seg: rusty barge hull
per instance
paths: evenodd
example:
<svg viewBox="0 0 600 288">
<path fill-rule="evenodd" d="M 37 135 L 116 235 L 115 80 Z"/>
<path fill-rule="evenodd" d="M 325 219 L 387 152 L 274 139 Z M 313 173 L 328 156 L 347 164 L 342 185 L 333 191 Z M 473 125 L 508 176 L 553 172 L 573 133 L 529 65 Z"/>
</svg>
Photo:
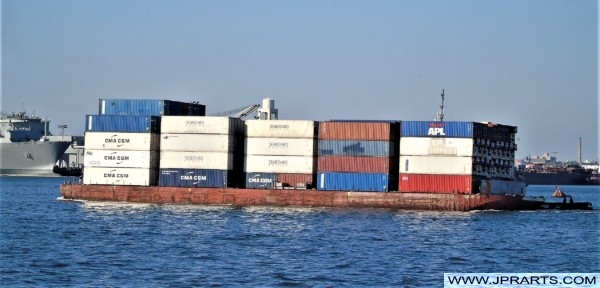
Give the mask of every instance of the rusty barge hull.
<svg viewBox="0 0 600 288">
<path fill-rule="evenodd" d="M 59 191 L 65 200 L 109 201 L 139 203 L 166 204 L 226 205 L 243 207 L 248 206 L 308 207 L 361 208 L 382 208 L 408 210 L 457 211 L 488 210 L 527 210 L 536 209 L 535 204 L 524 201 L 522 196 L 470 194 L 418 193 L 403 193 L 393 192 L 387 193 L 373 192 L 329 191 L 303 190 L 214 188 L 193 188 L 149 186 L 88 185 L 62 184 Z"/>
</svg>

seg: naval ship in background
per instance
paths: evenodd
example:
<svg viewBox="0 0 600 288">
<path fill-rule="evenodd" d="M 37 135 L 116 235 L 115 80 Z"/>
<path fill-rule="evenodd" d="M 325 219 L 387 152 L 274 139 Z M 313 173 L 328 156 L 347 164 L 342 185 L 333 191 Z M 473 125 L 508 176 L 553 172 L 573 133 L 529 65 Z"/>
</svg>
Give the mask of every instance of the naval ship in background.
<svg viewBox="0 0 600 288">
<path fill-rule="evenodd" d="M 38 175 L 49 176 L 54 175 L 53 170 L 54 165 L 63 155 L 72 142 L 69 137 L 51 135 L 49 128 L 50 121 L 46 119 L 42 119 L 34 114 L 29 115 L 24 112 L 5 114 L 0 114 L 0 175 Z"/>
</svg>

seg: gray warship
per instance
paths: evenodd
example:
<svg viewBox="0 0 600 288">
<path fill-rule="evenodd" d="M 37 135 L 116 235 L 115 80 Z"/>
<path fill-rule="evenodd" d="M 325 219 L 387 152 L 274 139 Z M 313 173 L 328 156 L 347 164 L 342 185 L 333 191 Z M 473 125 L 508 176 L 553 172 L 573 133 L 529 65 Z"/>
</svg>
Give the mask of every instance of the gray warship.
<svg viewBox="0 0 600 288">
<path fill-rule="evenodd" d="M 53 170 L 54 165 L 67 149 L 71 143 L 70 137 L 55 136 L 50 133 L 49 128 L 50 121 L 39 117 L 34 114 L 29 115 L 25 112 L 18 112 L 20 113 L 0 114 L 0 175 L 32 175 L 49 176 L 54 175 Z"/>
</svg>

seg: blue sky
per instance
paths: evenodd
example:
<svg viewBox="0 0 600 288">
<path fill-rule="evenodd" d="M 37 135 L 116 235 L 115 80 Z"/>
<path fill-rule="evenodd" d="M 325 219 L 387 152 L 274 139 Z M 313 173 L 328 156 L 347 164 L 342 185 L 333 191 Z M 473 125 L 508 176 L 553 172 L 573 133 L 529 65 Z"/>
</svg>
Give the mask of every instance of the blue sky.
<svg viewBox="0 0 600 288">
<path fill-rule="evenodd" d="M 198 101 L 206 105 L 208 114 L 260 103 L 264 97 L 274 98 L 282 119 L 370 119 L 432 120 L 437 112 L 442 88 L 446 91 L 446 121 L 488 121 L 518 126 L 518 157 L 554 152 L 560 160 L 577 160 L 577 137 L 583 138 L 583 159 L 597 160 L 599 139 L 598 94 L 598 1 L 509 0 L 407 1 L 164 1 L 146 0 L 142 1 L 2 0 L 2 112 L 11 112 L 25 109 L 52 120 L 53 133 L 60 133 L 57 124 L 68 124 L 67 133 L 74 135 L 83 135 L 86 114 L 97 114 L 99 98 L 168 99 L 182 101 Z"/>
</svg>

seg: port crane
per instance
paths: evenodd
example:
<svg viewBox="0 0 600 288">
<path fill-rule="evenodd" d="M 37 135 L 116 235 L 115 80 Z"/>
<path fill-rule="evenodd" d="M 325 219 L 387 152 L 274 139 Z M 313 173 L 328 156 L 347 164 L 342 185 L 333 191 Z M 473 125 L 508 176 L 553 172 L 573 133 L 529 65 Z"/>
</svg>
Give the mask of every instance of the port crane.
<svg viewBox="0 0 600 288">
<path fill-rule="evenodd" d="M 209 116 L 225 116 L 235 118 L 245 119 L 247 117 L 251 114 L 257 111 L 260 106 L 259 104 L 253 104 L 239 108 L 212 114 Z"/>
</svg>

